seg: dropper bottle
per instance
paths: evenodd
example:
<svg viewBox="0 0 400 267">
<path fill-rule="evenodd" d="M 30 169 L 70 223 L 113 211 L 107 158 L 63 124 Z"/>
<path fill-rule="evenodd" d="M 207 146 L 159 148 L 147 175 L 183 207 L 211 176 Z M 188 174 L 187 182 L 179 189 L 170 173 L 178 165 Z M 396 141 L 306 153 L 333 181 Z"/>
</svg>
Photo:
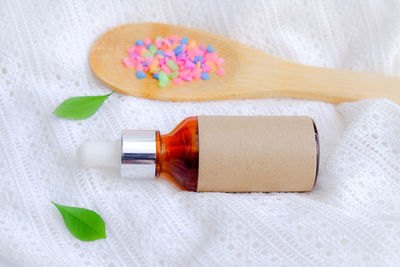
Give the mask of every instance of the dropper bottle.
<svg viewBox="0 0 400 267">
<path fill-rule="evenodd" d="M 122 177 L 131 178 L 150 178 L 162 175 L 173 179 L 186 190 L 193 191 L 251 192 L 296 191 L 310 191 L 314 186 L 318 171 L 319 159 L 319 148 L 318 133 L 314 123 L 309 117 L 291 116 L 238 116 L 193 116 L 185 119 L 175 127 L 173 131 L 162 136 L 159 131 L 139 130 L 124 130 L 121 134 L 121 139 L 115 142 L 88 142 L 81 145 L 78 152 L 79 159 L 84 165 L 93 166 L 111 166 L 120 168 Z"/>
</svg>

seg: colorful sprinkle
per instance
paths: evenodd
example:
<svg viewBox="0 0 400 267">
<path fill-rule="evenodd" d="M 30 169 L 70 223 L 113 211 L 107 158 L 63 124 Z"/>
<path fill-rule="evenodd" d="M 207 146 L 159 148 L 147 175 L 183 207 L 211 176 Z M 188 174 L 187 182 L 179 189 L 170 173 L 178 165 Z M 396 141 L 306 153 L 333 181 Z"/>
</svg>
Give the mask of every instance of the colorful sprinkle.
<svg viewBox="0 0 400 267">
<path fill-rule="evenodd" d="M 225 70 L 222 68 L 221 68 L 217 70 L 216 73 L 216 74 L 220 76 L 225 74 Z"/>
<path fill-rule="evenodd" d="M 174 61 L 170 60 L 168 60 L 166 64 L 171 68 L 171 70 L 175 71 L 178 70 L 178 67 Z"/>
<path fill-rule="evenodd" d="M 207 48 L 207 50 L 206 51 L 210 53 L 216 52 L 215 51 L 215 50 L 212 45 L 208 45 Z"/>
<path fill-rule="evenodd" d="M 168 76 L 162 71 L 161 71 L 158 76 L 159 82 L 159 87 L 165 87 L 167 84 L 169 80 Z"/>
<path fill-rule="evenodd" d="M 132 66 L 132 62 L 131 62 L 130 58 L 124 58 L 123 61 L 123 63 L 126 68 L 130 68 Z"/>
<path fill-rule="evenodd" d="M 204 80 L 208 80 L 210 77 L 208 73 L 206 72 L 202 72 L 201 75 L 201 79 Z"/>
<path fill-rule="evenodd" d="M 155 45 L 151 44 L 149 48 L 150 53 L 153 55 L 156 53 L 157 49 Z"/>
<path fill-rule="evenodd" d="M 183 80 L 181 78 L 177 77 L 175 78 L 172 79 L 172 80 L 175 84 L 179 85 L 183 83 Z"/>
<path fill-rule="evenodd" d="M 183 47 L 184 46 L 181 45 L 177 46 L 174 50 L 175 55 L 176 55 L 180 54 L 183 48 Z"/>
<path fill-rule="evenodd" d="M 188 45 L 188 37 L 185 37 L 181 39 L 179 43 L 182 44 Z"/>
<path fill-rule="evenodd" d="M 122 64 L 127 68 L 133 67 L 136 71 L 136 78 L 143 79 L 147 76 L 146 73 L 149 73 L 151 77 L 158 80 L 158 87 L 166 87 L 170 79 L 174 84 L 179 85 L 183 83 L 201 79 L 206 80 L 210 79 L 210 74 L 213 73 L 220 76 L 225 74 L 224 63 L 224 59 L 219 57 L 212 45 L 202 46 L 204 45 L 197 45 L 197 42 L 186 37 L 181 38 L 177 34 L 169 37 L 164 37 L 158 36 L 153 40 L 147 37 L 142 40 L 137 40 L 133 46 L 127 49 L 129 57 L 122 58 Z"/>
<path fill-rule="evenodd" d="M 174 72 L 167 76 L 171 79 L 173 79 L 176 78 L 178 75 L 178 71 L 175 70 Z"/>
<path fill-rule="evenodd" d="M 150 38 L 145 38 L 144 40 L 144 44 L 146 47 L 150 45 L 152 43 Z"/>
<path fill-rule="evenodd" d="M 146 73 L 145 73 L 142 71 L 138 71 L 136 72 L 136 76 L 138 79 L 142 79 L 146 77 Z"/>
</svg>

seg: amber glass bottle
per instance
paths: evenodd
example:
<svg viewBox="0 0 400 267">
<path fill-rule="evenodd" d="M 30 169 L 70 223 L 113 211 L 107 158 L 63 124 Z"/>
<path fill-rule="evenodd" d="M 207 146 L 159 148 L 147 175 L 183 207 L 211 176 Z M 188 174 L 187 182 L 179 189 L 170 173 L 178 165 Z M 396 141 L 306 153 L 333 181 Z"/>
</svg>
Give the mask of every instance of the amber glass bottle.
<svg viewBox="0 0 400 267">
<path fill-rule="evenodd" d="M 187 190 L 196 191 L 197 187 L 198 177 L 199 149 L 198 136 L 198 130 L 197 117 L 188 117 L 182 121 L 179 125 L 177 125 L 173 131 L 168 134 L 161 135 L 158 131 L 156 137 L 156 176 L 166 174 L 171 177 L 172 177 L 182 186 Z"/>
<path fill-rule="evenodd" d="M 311 190 L 318 172 L 319 158 L 319 144 L 318 135 L 315 125 L 309 117 L 227 117 L 220 116 L 199 117 L 187 117 L 168 134 L 161 135 L 159 131 L 128 130 L 122 131 L 121 140 L 115 143 L 95 142 L 86 143 L 81 146 L 79 153 L 81 160 L 85 165 L 98 166 L 109 166 L 120 167 L 122 177 L 129 178 L 151 178 L 157 176 L 164 176 L 190 191 L 217 191 L 232 192 L 307 191 Z M 310 167 L 304 169 L 305 164 Z"/>
</svg>

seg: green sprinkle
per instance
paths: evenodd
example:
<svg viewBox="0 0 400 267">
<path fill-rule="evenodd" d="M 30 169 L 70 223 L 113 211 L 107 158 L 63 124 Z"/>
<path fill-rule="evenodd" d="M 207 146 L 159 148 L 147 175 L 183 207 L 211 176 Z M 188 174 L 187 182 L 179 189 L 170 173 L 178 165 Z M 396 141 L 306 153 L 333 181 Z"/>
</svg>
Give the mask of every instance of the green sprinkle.
<svg viewBox="0 0 400 267">
<path fill-rule="evenodd" d="M 169 81 L 168 76 L 162 71 L 160 72 L 159 73 L 159 84 L 158 82 L 159 87 L 166 87 L 166 86 Z"/>
<path fill-rule="evenodd" d="M 157 49 L 152 43 L 149 48 L 150 53 L 153 55 L 156 53 Z"/>
<path fill-rule="evenodd" d="M 175 71 L 168 76 L 170 79 L 176 78 L 178 75 L 178 71 L 175 70 Z"/>
<path fill-rule="evenodd" d="M 160 36 L 158 36 L 155 38 L 162 41 L 162 37 Z"/>
<path fill-rule="evenodd" d="M 141 56 L 145 58 L 147 57 L 151 57 L 154 55 L 150 52 L 144 52 L 144 54 L 143 52 Z"/>
<path fill-rule="evenodd" d="M 165 63 L 174 71 L 178 70 L 178 65 L 177 67 L 176 63 L 171 60 L 169 60 Z"/>
<path fill-rule="evenodd" d="M 168 80 L 168 77 L 164 71 L 160 71 L 159 76 L 159 80 Z"/>
<path fill-rule="evenodd" d="M 168 82 L 165 82 L 159 81 L 159 85 L 158 83 L 159 87 L 163 88 L 166 87 L 167 83 Z"/>
</svg>

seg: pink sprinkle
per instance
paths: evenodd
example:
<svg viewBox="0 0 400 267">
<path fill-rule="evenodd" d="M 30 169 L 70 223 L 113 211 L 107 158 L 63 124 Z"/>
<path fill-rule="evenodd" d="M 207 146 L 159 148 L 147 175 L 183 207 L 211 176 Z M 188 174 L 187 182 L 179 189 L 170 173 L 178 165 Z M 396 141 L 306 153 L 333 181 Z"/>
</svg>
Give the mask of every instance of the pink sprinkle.
<svg viewBox="0 0 400 267">
<path fill-rule="evenodd" d="M 200 69 L 196 69 L 198 68 L 194 69 L 193 74 L 193 79 L 197 80 L 201 78 L 201 73 Z"/>
<path fill-rule="evenodd" d="M 137 62 L 136 65 L 135 69 L 136 67 L 136 71 L 143 71 L 143 65 L 141 63 Z"/>
<path fill-rule="evenodd" d="M 153 57 L 147 57 L 146 56 L 145 61 L 147 64 L 147 65 L 151 65 L 153 61 Z"/>
<path fill-rule="evenodd" d="M 184 76 L 188 76 L 190 72 L 190 70 L 181 70 L 183 71 L 179 71 L 179 77 L 183 78 Z"/>
<path fill-rule="evenodd" d="M 149 70 L 149 66 L 145 66 L 144 68 L 143 66 L 143 71 L 146 72 L 150 71 Z"/>
<path fill-rule="evenodd" d="M 182 79 L 178 77 L 173 78 L 172 80 L 175 84 L 179 85 L 183 83 Z"/>
<path fill-rule="evenodd" d="M 202 54 L 202 52 L 199 48 L 195 47 L 189 50 L 191 54 L 195 55 L 193 56 L 198 56 Z"/>
<path fill-rule="evenodd" d="M 176 56 L 176 59 L 179 60 L 185 59 L 186 56 L 184 52 L 181 53 Z"/>
<path fill-rule="evenodd" d="M 205 64 L 204 64 L 202 68 L 202 71 L 205 72 L 210 72 L 211 71 L 211 67 L 209 65 Z"/>
<path fill-rule="evenodd" d="M 132 46 L 132 47 L 128 49 L 128 53 L 131 54 L 129 53 L 134 53 L 136 49 L 136 46 Z"/>
<path fill-rule="evenodd" d="M 174 54 L 175 53 L 171 50 L 165 50 L 164 53 L 164 55 L 172 57 Z"/>
<path fill-rule="evenodd" d="M 188 60 L 186 60 L 185 67 L 191 69 L 195 68 L 196 66 L 192 61 Z"/>
<path fill-rule="evenodd" d="M 219 66 L 223 64 L 224 64 L 224 59 L 222 58 L 218 58 L 215 62 L 217 66 Z"/>
<path fill-rule="evenodd" d="M 188 57 L 191 61 L 193 61 L 195 57 L 193 54 L 189 54 Z"/>
<path fill-rule="evenodd" d="M 140 56 L 139 56 L 136 58 L 137 62 L 142 63 L 144 62 L 144 58 Z"/>
<path fill-rule="evenodd" d="M 137 60 L 135 59 L 137 58 L 130 58 L 130 61 L 132 65 L 136 65 Z"/>
<path fill-rule="evenodd" d="M 159 65 L 161 66 L 165 64 L 165 58 L 163 58 L 159 60 Z"/>
<path fill-rule="evenodd" d="M 187 81 L 191 81 L 192 79 L 192 77 L 190 76 L 186 76 L 182 77 L 182 80 Z"/>
<path fill-rule="evenodd" d="M 144 39 L 144 43 L 146 47 L 151 44 L 151 39 L 147 37 L 147 38 Z"/>
<path fill-rule="evenodd" d="M 170 36 L 169 39 L 169 40 L 173 42 L 181 40 L 180 39 L 178 35 L 172 35 L 174 36 Z"/>
<path fill-rule="evenodd" d="M 126 68 L 130 68 L 132 65 L 131 60 L 130 62 L 130 58 L 123 58 L 123 60 L 122 60 L 124 65 Z"/>
<path fill-rule="evenodd" d="M 172 72 L 167 65 L 162 65 L 161 68 L 161 70 L 165 72 L 165 74 L 169 75 L 169 74 L 173 73 Z"/>
<path fill-rule="evenodd" d="M 217 70 L 216 74 L 220 76 L 225 74 L 225 70 L 222 68 L 221 68 Z"/>
<path fill-rule="evenodd" d="M 214 61 L 218 58 L 216 53 L 205 53 L 204 59 L 207 61 Z"/>
<path fill-rule="evenodd" d="M 136 46 L 135 51 L 136 54 L 140 55 L 141 54 L 143 49 L 145 49 L 144 46 L 143 46 L 139 45 L 141 46 Z"/>
<path fill-rule="evenodd" d="M 129 52 L 129 56 L 132 58 L 135 58 L 139 55 L 134 52 L 130 53 L 132 52 Z"/>
<path fill-rule="evenodd" d="M 172 46 L 168 38 L 163 38 L 163 42 L 168 48 Z"/>
<path fill-rule="evenodd" d="M 161 40 L 157 39 L 155 39 L 154 44 L 158 50 L 159 49 L 160 49 L 162 45 L 162 44 Z"/>
</svg>

